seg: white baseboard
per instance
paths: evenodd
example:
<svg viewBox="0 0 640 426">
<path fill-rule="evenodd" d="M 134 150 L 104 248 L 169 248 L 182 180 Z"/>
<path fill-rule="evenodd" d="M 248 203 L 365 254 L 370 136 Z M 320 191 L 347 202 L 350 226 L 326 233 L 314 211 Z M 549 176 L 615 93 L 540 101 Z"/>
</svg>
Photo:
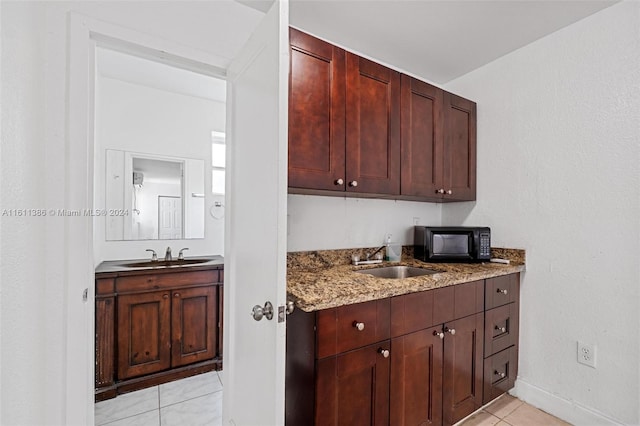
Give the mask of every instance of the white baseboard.
<svg viewBox="0 0 640 426">
<path fill-rule="evenodd" d="M 518 378 L 515 383 L 515 387 L 509 393 L 515 396 L 529 404 L 572 424 L 579 426 L 621 426 L 622 424 L 608 416 L 595 410 L 581 405 L 577 403 L 560 397 Z"/>
</svg>

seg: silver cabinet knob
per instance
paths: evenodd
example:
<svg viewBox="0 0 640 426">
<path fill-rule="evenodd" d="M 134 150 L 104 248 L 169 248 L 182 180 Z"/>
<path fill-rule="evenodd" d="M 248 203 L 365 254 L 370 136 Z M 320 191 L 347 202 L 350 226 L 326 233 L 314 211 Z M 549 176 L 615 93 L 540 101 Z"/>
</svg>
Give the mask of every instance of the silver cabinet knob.
<svg viewBox="0 0 640 426">
<path fill-rule="evenodd" d="M 179 298 L 180 297 L 180 293 L 174 293 L 174 297 Z"/>
<path fill-rule="evenodd" d="M 359 331 L 363 331 L 365 327 L 365 324 L 363 322 L 359 322 L 355 321 L 353 323 L 353 327 L 357 329 Z"/>
<path fill-rule="evenodd" d="M 266 301 L 264 307 L 257 305 L 253 307 L 251 315 L 253 316 L 254 320 L 259 321 L 265 316 L 270 321 L 273 317 L 273 306 L 270 301 Z"/>
<path fill-rule="evenodd" d="M 164 299 L 168 299 L 169 297 L 169 295 L 168 294 L 164 294 L 163 297 Z"/>
<path fill-rule="evenodd" d="M 455 335 L 456 331 L 455 329 L 451 329 L 447 327 L 445 327 L 444 331 L 450 333 L 451 335 Z"/>
<path fill-rule="evenodd" d="M 444 194 L 445 190 L 444 192 L 444 189 L 441 188 L 441 189 L 436 190 L 436 193 L 439 194 Z"/>
<path fill-rule="evenodd" d="M 349 184 L 349 186 L 353 187 L 357 187 L 358 186 L 358 182 L 354 180 L 355 181 L 351 181 Z"/>
<path fill-rule="evenodd" d="M 509 294 L 507 289 L 502 289 L 498 288 L 497 291 L 497 293 L 501 293 L 505 295 Z"/>
<path fill-rule="evenodd" d="M 453 194 L 452 193 L 452 190 L 450 189 L 445 192 L 449 195 Z"/>
<path fill-rule="evenodd" d="M 437 336 L 441 339 L 444 339 L 444 335 L 445 336 L 443 332 L 434 331 L 433 334 L 433 336 Z"/>
<path fill-rule="evenodd" d="M 339 186 L 344 184 L 344 180 L 342 178 L 338 178 L 340 179 L 335 180 L 334 184 Z"/>
<path fill-rule="evenodd" d="M 500 327 L 496 325 L 494 329 L 497 330 L 501 331 L 503 333 L 507 332 L 506 331 L 506 327 Z"/>
<path fill-rule="evenodd" d="M 390 351 L 387 349 L 379 348 L 378 351 L 378 353 L 382 355 L 384 358 L 388 358 L 390 354 Z"/>
<path fill-rule="evenodd" d="M 501 378 L 505 378 L 506 376 L 507 375 L 503 372 L 498 372 L 497 370 L 493 372 L 495 373 L 494 374 L 500 377 Z"/>
</svg>

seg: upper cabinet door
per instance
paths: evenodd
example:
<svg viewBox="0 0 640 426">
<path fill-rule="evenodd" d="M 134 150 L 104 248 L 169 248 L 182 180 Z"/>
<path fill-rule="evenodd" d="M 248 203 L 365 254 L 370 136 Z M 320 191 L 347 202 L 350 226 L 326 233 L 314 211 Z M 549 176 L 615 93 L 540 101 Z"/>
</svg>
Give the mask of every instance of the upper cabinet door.
<svg viewBox="0 0 640 426">
<path fill-rule="evenodd" d="M 444 198 L 459 201 L 476 199 L 476 103 L 445 91 L 444 98 L 444 112 L 445 128 L 444 151 Z"/>
<path fill-rule="evenodd" d="M 401 78 L 401 147 L 402 159 L 401 182 L 401 194 L 412 197 L 439 199 L 441 196 L 438 190 L 443 187 L 443 116 L 442 112 L 443 98 L 443 90 L 403 74 Z"/>
<path fill-rule="evenodd" d="M 346 147 L 347 191 L 391 195 L 400 194 L 400 74 L 381 65 L 347 52 L 346 56 L 347 72 L 346 124 L 347 128 Z"/>
<path fill-rule="evenodd" d="M 288 155 L 289 187 L 344 191 L 345 169 L 345 52 L 339 48 L 290 27 L 290 66 L 289 109 L 289 150 Z"/>
</svg>

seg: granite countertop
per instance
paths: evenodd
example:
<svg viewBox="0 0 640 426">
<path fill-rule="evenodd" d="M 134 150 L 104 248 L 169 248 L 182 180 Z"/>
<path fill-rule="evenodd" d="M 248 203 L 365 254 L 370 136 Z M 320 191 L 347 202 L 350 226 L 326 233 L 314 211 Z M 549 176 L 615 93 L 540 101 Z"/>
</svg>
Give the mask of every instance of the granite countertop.
<svg viewBox="0 0 640 426">
<path fill-rule="evenodd" d="M 131 265 L 150 263 L 150 259 L 137 259 L 106 261 L 99 264 L 95 270 L 96 275 L 100 275 L 102 278 L 137 275 L 145 275 L 151 273 L 172 273 L 184 271 L 191 271 L 208 270 L 214 268 L 218 268 L 224 265 L 224 257 L 216 254 L 211 256 L 193 256 L 187 257 L 183 263 L 177 260 L 172 261 L 171 265 L 167 266 L 162 259 L 158 259 L 157 264 L 145 266 L 133 266 Z"/>
<path fill-rule="evenodd" d="M 352 254 L 361 254 L 371 250 L 366 249 L 318 251 L 289 253 L 287 265 L 287 295 L 289 300 L 293 300 L 298 308 L 306 312 L 314 311 L 432 289 L 525 271 L 525 250 L 492 248 L 492 258 L 510 259 L 510 264 L 490 263 L 426 263 L 413 258 L 412 247 L 404 247 L 401 262 L 385 262 L 381 264 L 354 266 L 349 263 Z M 397 265 L 431 269 L 441 271 L 435 274 L 399 279 L 378 278 L 371 275 L 358 273 L 354 271 Z"/>
</svg>

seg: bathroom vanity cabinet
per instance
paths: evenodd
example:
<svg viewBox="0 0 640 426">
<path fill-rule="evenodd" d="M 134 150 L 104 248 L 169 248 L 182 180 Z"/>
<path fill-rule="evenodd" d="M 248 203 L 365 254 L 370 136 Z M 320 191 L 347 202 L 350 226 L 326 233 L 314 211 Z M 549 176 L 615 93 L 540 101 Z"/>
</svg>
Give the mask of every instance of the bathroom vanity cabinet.
<svg viewBox="0 0 640 426">
<path fill-rule="evenodd" d="M 192 268 L 160 268 L 144 271 L 96 272 L 96 356 L 95 384 L 97 401 L 114 397 L 118 394 L 128 392 L 212 370 L 219 370 L 222 366 L 222 304 L 223 264 L 217 264 Z"/>
</svg>

